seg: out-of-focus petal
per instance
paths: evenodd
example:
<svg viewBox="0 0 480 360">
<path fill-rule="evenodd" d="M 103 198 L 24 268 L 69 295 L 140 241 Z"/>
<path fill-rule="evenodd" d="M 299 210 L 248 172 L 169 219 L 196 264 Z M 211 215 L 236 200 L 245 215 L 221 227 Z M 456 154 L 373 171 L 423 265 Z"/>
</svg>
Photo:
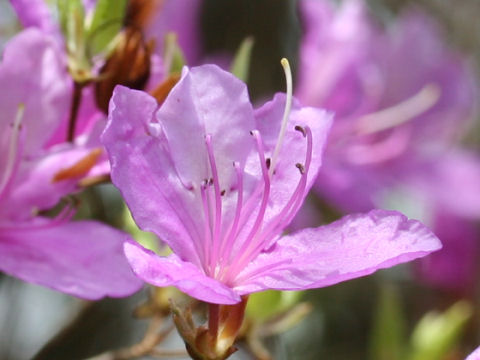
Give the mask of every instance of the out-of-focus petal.
<svg viewBox="0 0 480 360">
<path fill-rule="evenodd" d="M 25 106 L 22 119 L 25 135 L 24 156 L 31 157 L 38 156 L 67 113 L 70 101 L 71 82 L 66 71 L 66 60 L 60 51 L 54 39 L 37 29 L 31 28 L 21 32 L 8 43 L 3 54 L 3 60 L 0 66 L 0 83 L 9 85 L 0 87 L 0 107 L 2 111 L 1 122 L 4 127 L 13 122 L 21 106 Z M 0 137 L 0 148 L 4 149 L 8 140 L 4 132 Z"/>
<path fill-rule="evenodd" d="M 473 119 L 475 92 L 474 73 L 465 59 L 457 52 L 447 46 L 440 28 L 433 19 L 425 14 L 417 8 L 412 8 L 401 15 L 389 31 L 381 35 L 372 50 L 375 63 L 379 66 L 386 85 L 379 108 L 386 108 L 415 95 L 427 85 L 434 86 L 439 90 L 439 97 L 432 106 L 414 119 L 415 131 L 413 135 L 419 140 L 411 142 L 421 148 L 436 142 L 444 142 L 450 140 L 458 140 L 459 135 L 462 135 L 469 121 Z M 408 74 L 404 76 L 397 76 L 401 73 Z"/>
<path fill-rule="evenodd" d="M 44 210 L 53 206 L 64 196 L 77 190 L 77 184 L 79 179 L 90 173 L 90 169 L 94 167 L 97 163 L 95 153 L 101 154 L 103 150 L 99 148 L 98 149 L 69 146 L 68 145 L 51 151 L 43 156 L 36 159 L 23 161 L 20 166 L 12 183 L 11 190 L 1 199 L 4 206 L 0 207 L 0 216 L 9 218 L 11 221 L 14 218 L 24 220 L 31 217 L 39 210 Z M 70 176 L 62 178 L 57 177 L 60 172 L 73 166 L 87 157 L 91 157 L 92 163 L 84 165 L 84 171 L 80 170 Z M 12 206 L 5 206 L 7 204 Z"/>
<path fill-rule="evenodd" d="M 376 30 L 372 23 L 368 21 L 368 14 L 365 4 L 361 1 L 346 1 L 336 10 L 333 5 L 326 1 L 308 0 L 301 0 L 299 4 L 302 17 L 305 23 L 304 33 L 302 37 L 298 83 L 295 94 L 305 105 L 316 106 L 321 105 L 329 110 L 334 110 L 343 114 L 345 106 L 353 111 L 352 103 L 359 107 L 365 91 L 360 84 L 365 77 L 359 69 L 367 61 L 372 37 L 376 34 Z M 357 95 L 350 98 L 344 95 L 345 91 Z M 375 80 L 375 75 L 367 77 Z M 373 87 L 369 84 L 370 91 Z M 353 92 L 354 87 L 357 93 Z"/>
<path fill-rule="evenodd" d="M 15 10 L 21 24 L 25 27 L 36 27 L 47 33 L 54 33 L 59 30 L 45 0 L 9 0 Z"/>
<path fill-rule="evenodd" d="M 154 17 L 147 28 L 147 36 L 153 37 L 157 40 L 157 44 L 156 48 L 162 51 L 164 47 L 163 43 L 165 34 L 169 32 L 173 32 L 177 34 L 177 39 L 182 51 L 185 55 L 189 65 L 196 65 L 200 57 L 200 46 L 201 42 L 200 35 L 200 7 L 202 4 L 202 0 L 168 0 L 161 1 L 156 12 Z"/>
<path fill-rule="evenodd" d="M 241 294 L 259 291 L 266 289 L 297 290 L 328 286 L 343 281 L 370 274 L 377 270 L 422 257 L 441 248 L 440 242 L 430 230 L 416 220 L 409 220 L 398 212 L 374 210 L 366 214 L 349 215 L 331 224 L 314 229 L 306 229 L 282 238 L 269 250 L 259 256 L 240 274 L 234 289 Z"/>
<path fill-rule="evenodd" d="M 26 281 L 41 285 L 79 297 L 94 300 L 107 296 L 116 297 L 128 296 L 136 291 L 142 286 L 142 282 L 133 273 L 130 268 L 123 252 L 123 243 L 128 240 L 128 235 L 100 223 L 92 221 L 81 221 L 59 224 L 38 224 L 22 227 L 17 223 L 15 228 L 9 230 L 5 229 L 0 230 L 0 269 L 6 273 Z"/>
<path fill-rule="evenodd" d="M 135 244 L 125 243 L 125 253 L 131 265 L 134 272 L 143 280 L 153 285 L 161 287 L 170 286 L 174 286 L 193 297 L 210 303 L 229 304 L 233 304 L 241 301 L 240 296 L 231 289 L 212 278 L 207 276 L 197 267 L 191 263 L 183 261 L 177 256 L 173 254 L 167 257 L 161 257 L 150 251 Z"/>
<path fill-rule="evenodd" d="M 463 218 L 460 218 L 447 212 L 442 213 L 435 216 L 432 229 L 442 242 L 443 248 L 439 251 L 434 253 L 417 263 L 420 275 L 429 283 L 442 288 L 463 291 L 468 293 L 474 289 L 474 283 L 477 276 L 477 260 L 480 253 L 480 248 L 478 243 L 479 233 L 476 224 Z"/>
<path fill-rule="evenodd" d="M 480 218 L 480 158 L 476 153 L 458 149 L 450 152 L 445 152 L 441 158 L 432 159 L 413 170 L 404 181 L 415 190 L 423 194 L 429 202 L 440 209 L 445 209 L 450 213 L 470 219 L 476 219 Z"/>
<path fill-rule="evenodd" d="M 389 185 L 388 177 L 380 171 L 372 167 L 354 166 L 351 164 L 344 164 L 336 159 L 332 159 L 327 154 L 314 186 L 314 190 L 341 211 L 347 213 L 368 211 L 376 207 L 376 195 L 380 193 L 385 187 Z"/>
</svg>

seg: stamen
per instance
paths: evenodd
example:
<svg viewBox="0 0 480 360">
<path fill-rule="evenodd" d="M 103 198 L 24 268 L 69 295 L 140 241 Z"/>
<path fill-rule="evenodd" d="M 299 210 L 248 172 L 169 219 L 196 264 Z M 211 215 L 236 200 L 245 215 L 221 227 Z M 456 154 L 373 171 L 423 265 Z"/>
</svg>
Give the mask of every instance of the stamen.
<svg viewBox="0 0 480 360">
<path fill-rule="evenodd" d="M 439 100 L 441 93 L 439 86 L 434 84 L 427 84 L 417 93 L 404 101 L 383 110 L 369 114 L 358 119 L 357 128 L 357 132 L 362 135 L 371 134 L 392 128 L 402 124 L 424 113 L 433 107 Z"/>
<path fill-rule="evenodd" d="M 211 135 L 207 134 L 205 138 L 207 148 L 207 152 L 209 160 L 212 173 L 212 177 L 210 180 L 211 184 L 213 184 L 215 193 L 215 219 L 214 228 L 212 249 L 211 268 L 214 269 L 217 261 L 220 245 L 221 218 L 222 212 L 222 202 L 218 174 L 214 155 L 213 151 Z"/>
<path fill-rule="evenodd" d="M 204 218 L 204 239 L 203 244 L 204 248 L 203 251 L 204 255 L 203 262 L 204 269 L 208 274 L 209 270 L 208 268 L 209 264 L 209 248 L 211 245 L 212 240 L 211 239 L 212 236 L 210 223 L 211 215 L 210 208 L 207 197 L 207 193 L 206 193 L 208 185 L 208 181 L 207 179 L 200 185 L 200 190 L 203 208 L 205 220 Z"/>
<path fill-rule="evenodd" d="M 301 134 L 302 132 L 303 137 L 306 137 L 306 133 L 305 129 L 301 126 L 300 125 L 296 125 L 294 128 L 295 130 L 300 132 Z"/>
<path fill-rule="evenodd" d="M 292 75 L 289 63 L 286 58 L 281 58 L 281 64 L 284 70 L 285 75 L 286 79 L 286 102 L 284 112 L 282 119 L 280 133 L 272 156 L 271 165 L 269 169 L 269 176 L 272 176 L 274 172 L 278 157 L 284 138 L 288 121 L 290 114 L 293 95 L 292 88 Z"/>
<path fill-rule="evenodd" d="M 24 104 L 20 104 L 17 111 L 12 127 L 6 161 L 5 167 L 0 182 L 0 198 L 8 186 L 18 164 L 19 150 L 19 141 L 20 137 L 21 125 L 24 114 L 25 108 Z"/>
<path fill-rule="evenodd" d="M 270 192 L 270 179 L 267 167 L 266 166 L 265 156 L 263 142 L 260 133 L 256 130 L 251 132 L 256 141 L 257 149 L 263 177 L 264 181 L 264 189 L 262 199 L 256 220 L 242 246 L 238 253 L 242 255 L 240 258 L 232 267 L 232 269 L 236 269 L 239 264 L 242 265 L 242 260 L 246 255 L 248 258 L 248 252 L 245 251 L 250 247 L 252 239 L 253 239 L 257 232 L 259 232 L 263 221 L 267 205 Z"/>
<path fill-rule="evenodd" d="M 261 267 L 255 270 L 248 273 L 243 274 L 235 279 L 235 283 L 239 283 L 240 284 L 242 283 L 246 280 L 251 280 L 262 273 L 267 272 L 267 270 L 270 274 L 273 270 L 279 270 L 283 268 L 279 265 L 290 264 L 292 263 L 292 259 L 284 259 Z"/>
<path fill-rule="evenodd" d="M 298 168 L 300 172 L 301 175 L 305 174 L 305 169 L 303 165 L 299 163 L 297 163 L 296 166 L 296 168 Z"/>
<path fill-rule="evenodd" d="M 308 126 L 304 128 L 307 140 L 307 146 L 305 164 L 301 166 L 304 170 L 295 190 L 286 205 L 276 217 L 264 230 L 256 240 L 255 243 L 257 244 L 253 250 L 249 249 L 246 250 L 247 257 L 242 256 L 241 261 L 241 266 L 237 266 L 229 275 L 232 280 L 237 273 L 252 259 L 256 257 L 269 243 L 278 233 L 281 229 L 291 221 L 297 212 L 302 203 L 306 186 L 308 173 L 311 163 L 313 147 L 313 142 L 311 129 Z"/>
<path fill-rule="evenodd" d="M 43 229 L 52 227 L 60 225 L 70 221 L 75 214 L 79 204 L 78 200 L 73 197 L 69 196 L 62 199 L 65 204 L 65 206 L 61 209 L 57 215 L 50 219 L 32 224 L 31 222 L 26 223 L 26 225 L 18 223 L 11 227 L 2 225 L 2 230 L 8 231 L 9 230 L 25 230 L 29 231 Z M 34 214 L 35 217 L 39 214 Z"/>
</svg>

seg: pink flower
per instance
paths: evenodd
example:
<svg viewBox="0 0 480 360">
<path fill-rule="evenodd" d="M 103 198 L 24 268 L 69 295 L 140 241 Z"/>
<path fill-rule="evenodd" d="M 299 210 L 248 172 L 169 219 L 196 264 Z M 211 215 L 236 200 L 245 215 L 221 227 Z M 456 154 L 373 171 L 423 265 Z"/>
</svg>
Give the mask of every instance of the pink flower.
<svg viewBox="0 0 480 360">
<path fill-rule="evenodd" d="M 73 212 L 68 206 L 54 219 L 41 216 L 39 211 L 51 209 L 65 195 L 77 190 L 78 179 L 90 172 L 99 150 L 87 144 L 61 143 L 54 146 L 49 145 L 56 130 L 60 126 L 68 111 L 70 81 L 65 71 L 65 62 L 55 40 L 35 29 L 28 29 L 13 38 L 5 49 L 0 67 L 0 82 L 5 85 L 0 90 L 1 123 L 4 130 L 0 136 L 0 151 L 3 155 L 0 161 L 0 270 L 18 278 L 87 299 L 96 299 L 106 296 L 125 296 L 137 291 L 142 284 L 132 273 L 123 254 L 122 246 L 128 235 L 95 221 L 69 222 Z"/>
<path fill-rule="evenodd" d="M 111 100 L 108 125 L 103 135 L 103 141 L 110 157 L 113 183 L 119 188 L 137 223 L 143 230 L 152 231 L 170 246 L 174 253 L 167 257 L 161 257 L 136 245 L 126 243 L 125 252 L 135 273 L 144 280 L 156 286 L 175 286 L 194 297 L 211 303 L 230 304 L 239 302 L 242 295 L 267 289 L 297 290 L 320 287 L 372 273 L 376 270 L 421 257 L 442 247 L 437 238 L 419 222 L 410 220 L 396 212 L 376 210 L 366 214 L 348 216 L 332 224 L 314 229 L 306 229 L 281 237 L 283 231 L 298 211 L 320 168 L 324 143 L 331 124 L 331 116 L 323 110 L 302 106 L 288 95 L 278 94 L 272 100 L 256 110 L 252 108 L 245 84 L 212 64 L 184 70 L 181 78 L 160 108 L 152 97 L 143 92 L 117 87 Z"/>
<path fill-rule="evenodd" d="M 299 73 L 299 83 L 296 94 L 301 101 L 312 106 L 321 106 L 335 112 L 336 119 L 326 149 L 325 162 L 314 187 L 320 196 L 344 212 L 365 211 L 376 207 L 406 210 L 397 201 L 414 204 L 417 217 L 421 208 L 426 217 L 422 218 L 439 235 L 446 232 L 436 220 L 448 213 L 451 217 L 445 241 L 451 244 L 457 242 L 465 251 L 443 256 L 450 246 L 425 261 L 431 264 L 423 268 L 436 269 L 434 276 L 438 281 L 441 270 L 455 267 L 455 263 L 446 266 L 446 258 L 458 259 L 459 253 L 479 252 L 476 238 L 464 239 L 462 231 L 456 234 L 451 230 L 480 217 L 480 157 L 476 153 L 458 146 L 458 140 L 469 126 L 474 114 L 476 87 L 473 74 L 464 58 L 443 44 L 438 29 L 431 19 L 417 11 L 402 13 L 385 31 L 372 20 L 363 1 L 357 0 L 346 1 L 337 9 L 328 1 L 302 0 L 300 5 L 305 24 L 305 33 L 302 40 Z M 449 275 L 445 270 L 444 285 L 467 288 L 471 281 L 448 281 Z M 434 259 L 441 257 L 443 265 L 434 266 Z M 475 259 L 470 256 L 463 260 L 470 262 Z M 470 263 L 466 268 L 474 267 L 474 263 Z"/>
<path fill-rule="evenodd" d="M 300 4 L 307 28 L 302 41 L 299 71 L 299 83 L 295 93 L 301 101 L 311 106 L 321 106 L 335 112 L 336 119 L 326 151 L 328 155 L 315 187 L 320 194 L 342 209 L 348 211 L 363 211 L 379 205 L 379 199 L 395 185 L 409 181 L 424 169 L 426 175 L 436 166 L 445 167 L 447 162 L 456 161 L 461 156 L 472 164 L 478 164 L 478 159 L 459 152 L 452 160 L 449 150 L 465 129 L 473 115 L 474 93 L 473 75 L 460 56 L 444 46 L 432 20 L 418 12 L 405 13 L 386 31 L 382 31 L 371 19 L 363 2 L 355 0 L 345 1 L 338 10 L 328 1 L 301 0 Z M 480 200 L 469 187 L 468 210 L 480 214 Z"/>
</svg>

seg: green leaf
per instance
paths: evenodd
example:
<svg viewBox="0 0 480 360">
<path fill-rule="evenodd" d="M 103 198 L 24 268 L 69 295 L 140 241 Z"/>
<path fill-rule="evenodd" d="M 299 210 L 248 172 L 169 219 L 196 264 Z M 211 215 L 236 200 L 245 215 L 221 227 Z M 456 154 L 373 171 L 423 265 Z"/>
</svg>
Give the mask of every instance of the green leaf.
<svg viewBox="0 0 480 360">
<path fill-rule="evenodd" d="M 159 240 L 157 236 L 153 233 L 147 232 L 140 230 L 134 221 L 128 208 L 124 206 L 122 217 L 123 225 L 124 230 L 131 234 L 135 240 L 139 243 L 144 247 L 158 253 L 160 252 Z M 162 255 L 167 255 L 166 253 Z"/>
<path fill-rule="evenodd" d="M 459 301 L 453 305 L 443 313 L 433 312 L 428 313 L 420 320 L 415 328 L 411 337 L 411 351 L 408 360 L 438 360 L 444 358 L 450 351 L 454 349 L 461 336 L 463 329 L 473 314 L 473 309 L 470 303 L 463 301 Z"/>
<path fill-rule="evenodd" d="M 300 291 L 284 291 L 269 290 L 252 294 L 249 298 L 246 311 L 247 315 L 251 318 L 257 320 L 262 321 L 289 309 L 299 302 L 300 298 L 304 294 Z"/>
<path fill-rule="evenodd" d="M 405 349 L 406 342 L 405 335 L 405 323 L 399 295 L 395 287 L 391 285 L 384 285 L 380 290 L 377 309 L 371 334 L 370 345 L 370 354 L 369 358 L 372 360 L 400 360 L 404 358 L 403 356 Z"/>
<path fill-rule="evenodd" d="M 98 0 L 91 21 L 87 26 L 88 40 L 88 48 L 91 56 L 107 51 L 112 41 L 122 28 L 125 15 L 126 12 L 127 0 Z"/>
<path fill-rule="evenodd" d="M 250 65 L 251 61 L 251 57 L 254 41 L 252 37 L 248 37 L 243 40 L 238 49 L 235 55 L 233 62 L 231 66 L 231 73 L 235 75 L 238 78 L 247 83 L 248 78 Z"/>
</svg>

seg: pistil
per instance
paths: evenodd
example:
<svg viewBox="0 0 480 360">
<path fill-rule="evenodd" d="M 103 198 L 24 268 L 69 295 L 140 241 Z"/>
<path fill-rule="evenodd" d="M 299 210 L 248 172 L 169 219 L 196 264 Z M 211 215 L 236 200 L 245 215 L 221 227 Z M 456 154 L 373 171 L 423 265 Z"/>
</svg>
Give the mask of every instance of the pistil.
<svg viewBox="0 0 480 360">
<path fill-rule="evenodd" d="M 432 108 L 439 100 L 441 93 L 440 88 L 434 84 L 427 84 L 417 93 L 411 97 L 397 104 L 383 110 L 363 116 L 358 119 L 356 130 L 361 135 L 365 135 L 375 133 L 396 127 L 411 120 Z"/>
<path fill-rule="evenodd" d="M 293 97 L 292 82 L 292 75 L 289 63 L 286 58 L 281 58 L 281 64 L 285 73 L 286 83 L 286 102 L 284 111 L 281 123 L 281 127 L 277 142 L 270 162 L 269 171 L 269 175 L 272 176 L 274 172 L 280 150 L 282 146 L 291 110 L 291 106 Z"/>
<path fill-rule="evenodd" d="M 210 265 L 211 271 L 215 271 L 217 261 L 220 248 L 221 241 L 220 237 L 222 216 L 222 202 L 221 193 L 217 169 L 214 155 L 213 151 L 211 135 L 207 134 L 205 140 L 206 142 L 207 152 L 211 169 L 213 182 L 215 203 L 215 217 L 213 226 L 212 243 L 212 256 L 210 259 Z"/>
</svg>

